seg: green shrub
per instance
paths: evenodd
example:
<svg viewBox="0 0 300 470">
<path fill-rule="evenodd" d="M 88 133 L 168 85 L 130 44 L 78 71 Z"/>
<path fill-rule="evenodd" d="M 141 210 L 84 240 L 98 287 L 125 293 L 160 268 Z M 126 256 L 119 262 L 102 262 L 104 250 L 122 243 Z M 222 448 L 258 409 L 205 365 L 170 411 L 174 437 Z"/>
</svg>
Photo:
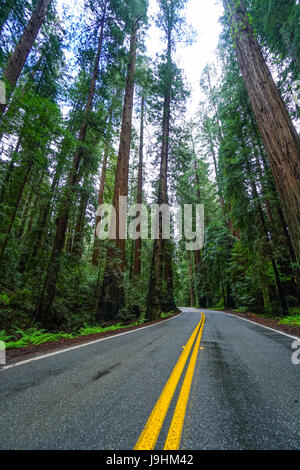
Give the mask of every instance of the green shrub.
<svg viewBox="0 0 300 470">
<path fill-rule="evenodd" d="M 5 305 L 9 305 L 11 300 L 6 293 L 2 293 L 4 294 L 0 294 L 0 304 Z"/>
</svg>

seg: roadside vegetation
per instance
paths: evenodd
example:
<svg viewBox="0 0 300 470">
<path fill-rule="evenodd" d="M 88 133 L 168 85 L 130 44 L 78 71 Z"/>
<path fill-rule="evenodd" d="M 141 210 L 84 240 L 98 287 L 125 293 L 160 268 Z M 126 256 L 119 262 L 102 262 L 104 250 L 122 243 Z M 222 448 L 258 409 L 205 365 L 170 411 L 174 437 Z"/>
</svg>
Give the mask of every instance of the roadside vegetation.
<svg viewBox="0 0 300 470">
<path fill-rule="evenodd" d="M 38 345 L 46 343 L 50 343 L 58 341 L 62 339 L 71 339 L 94 335 L 98 335 L 102 333 L 106 333 L 138 326 L 148 322 L 144 318 L 133 322 L 121 322 L 106 326 L 86 326 L 81 328 L 77 331 L 74 331 L 70 333 L 62 332 L 52 333 L 45 330 L 40 330 L 36 327 L 32 327 L 25 330 L 17 329 L 13 329 L 10 335 L 4 330 L 0 331 L 0 341 L 4 341 L 7 349 L 23 348 L 32 345 Z M 166 319 L 174 315 L 176 312 L 171 312 L 167 313 L 162 313 L 161 319 Z"/>
</svg>

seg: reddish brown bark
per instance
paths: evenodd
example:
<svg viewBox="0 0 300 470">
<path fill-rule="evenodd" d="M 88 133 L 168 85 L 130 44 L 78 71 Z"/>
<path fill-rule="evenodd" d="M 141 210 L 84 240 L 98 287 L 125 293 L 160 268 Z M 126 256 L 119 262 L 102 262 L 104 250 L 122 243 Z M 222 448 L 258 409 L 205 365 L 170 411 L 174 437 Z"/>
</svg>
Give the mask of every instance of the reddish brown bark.
<svg viewBox="0 0 300 470">
<path fill-rule="evenodd" d="M 158 238 L 154 240 L 153 252 L 150 275 L 149 288 L 147 307 L 147 318 L 154 320 L 160 317 L 162 310 L 162 277 L 163 271 L 164 241 L 162 238 L 162 215 L 159 213 L 159 221 L 158 219 L 159 229 Z M 159 205 L 167 203 L 167 179 L 168 157 L 169 137 L 169 133 L 171 89 L 171 82 L 167 88 L 167 89 L 164 101 L 163 126 L 162 133 L 162 143 L 161 160 L 159 186 L 158 201 Z"/>
<path fill-rule="evenodd" d="M 152 260 L 151 264 L 148 296 L 147 305 L 147 318 L 154 320 L 160 317 L 162 310 L 169 311 L 173 310 L 176 306 L 173 294 L 172 267 L 172 262 L 169 250 L 171 244 L 166 244 L 162 235 L 162 215 L 160 212 L 158 223 L 158 237 L 154 240 Z M 168 185 L 167 181 L 168 171 L 168 163 L 169 145 L 170 123 L 171 93 L 172 83 L 172 53 L 171 30 L 170 24 L 167 36 L 167 74 L 163 109 L 162 140 L 161 159 L 159 183 L 158 198 L 158 205 L 168 204 Z M 163 273 L 165 273 L 166 289 L 163 293 Z M 163 262 L 165 262 L 165 266 L 163 269 Z"/>
<path fill-rule="evenodd" d="M 0 261 L 1 261 L 8 242 L 13 225 L 15 220 L 23 192 L 29 176 L 32 166 L 33 162 L 29 161 L 25 169 L 21 184 L 20 184 L 19 188 L 13 209 L 7 228 L 6 228 L 4 240 L 0 248 Z"/>
<path fill-rule="evenodd" d="M 98 203 L 98 207 L 102 205 L 104 201 L 104 192 L 106 177 L 106 173 L 109 154 L 110 148 L 111 132 L 113 109 L 114 97 L 108 113 L 108 121 L 107 132 L 104 145 L 104 152 L 102 164 L 100 182 L 97 201 Z M 92 264 L 97 267 L 99 264 L 99 242 L 97 234 L 97 227 L 101 220 L 101 214 L 97 214 L 95 224 L 94 240 L 93 249 L 92 260 Z"/>
<path fill-rule="evenodd" d="M 13 91 L 21 73 L 41 27 L 51 0 L 39 0 L 37 5 L 12 55 L 4 72 L 4 76 L 7 81 L 9 87 L 7 95 L 9 97 Z M 3 113 L 7 106 L 3 104 L 0 107 L 0 112 Z"/>
<path fill-rule="evenodd" d="M 131 139 L 131 132 L 132 118 L 133 102 L 135 78 L 136 55 L 137 43 L 137 22 L 134 20 L 132 28 L 130 46 L 130 61 L 129 61 L 123 110 L 121 131 L 115 182 L 114 197 L 114 206 L 116 210 L 116 247 L 119 252 L 118 258 L 121 260 L 121 270 L 124 271 L 125 265 L 125 239 L 120 238 L 119 213 L 120 213 L 119 198 L 128 195 L 128 182 L 129 162 Z"/>
<path fill-rule="evenodd" d="M 282 314 L 284 316 L 289 314 L 289 312 L 282 285 L 274 253 L 272 240 L 268 230 L 261 204 L 260 203 L 258 193 L 255 182 L 252 176 L 250 176 L 250 182 L 254 199 L 256 200 L 255 204 L 257 208 L 259 214 L 262 234 L 265 240 L 267 253 L 269 256 L 271 261 L 274 274 L 276 287 L 278 296 L 278 300 L 281 304 Z M 251 166 L 249 162 L 247 162 L 247 171 L 249 175 L 252 175 L 252 170 Z"/>
<path fill-rule="evenodd" d="M 269 175 L 268 188 L 273 194 L 273 197 L 275 201 L 275 212 L 272 216 L 273 222 L 275 216 L 278 216 L 279 225 L 281 226 L 282 232 L 285 238 L 289 253 L 291 263 L 289 267 L 292 272 L 294 280 L 294 296 L 299 298 L 300 288 L 300 272 L 295 253 L 294 248 L 291 241 L 290 235 L 284 214 L 282 210 L 276 189 L 271 175 Z M 267 175 L 269 173 L 269 169 L 268 165 L 261 148 L 261 152 L 262 162 L 264 171 Z"/>
<path fill-rule="evenodd" d="M 73 243 L 71 253 L 76 256 L 78 261 L 81 258 L 83 249 L 84 234 L 84 230 L 86 211 L 88 203 L 89 198 L 89 194 L 85 186 L 87 182 L 86 180 L 84 186 L 81 190 L 80 201 L 78 209 L 78 213 L 75 228 Z"/>
<path fill-rule="evenodd" d="M 191 307 L 195 306 L 195 300 L 193 286 L 192 280 L 193 276 L 192 267 L 191 254 L 190 250 L 188 253 L 189 265 L 189 275 L 190 293 L 190 305 Z"/>
<path fill-rule="evenodd" d="M 137 199 L 137 204 L 142 204 L 143 182 L 143 157 L 144 135 L 144 107 L 145 101 L 144 96 L 142 96 L 141 103 L 141 111 L 140 130 L 140 134 L 139 157 L 138 176 Z M 135 241 L 134 250 L 134 269 L 133 271 L 135 276 L 140 275 L 141 271 L 141 251 L 142 245 L 141 236 Z M 139 227 L 136 228 L 139 230 Z"/>
<path fill-rule="evenodd" d="M 73 157 L 73 162 L 65 188 L 65 195 L 62 203 L 57 221 L 56 232 L 42 294 L 36 313 L 37 320 L 41 322 L 47 327 L 53 327 L 53 322 L 49 313 L 55 296 L 57 279 L 59 271 L 59 260 L 64 246 L 70 211 L 71 209 L 74 186 L 78 183 L 80 178 L 78 172 L 83 155 L 83 143 L 85 142 L 88 128 L 88 115 L 92 108 L 101 54 L 103 42 L 104 28 L 106 16 L 106 3 L 105 5 L 100 25 L 100 30 L 96 56 L 87 101 L 85 107 L 84 117 L 80 131 L 78 142 L 78 147 Z"/>
<path fill-rule="evenodd" d="M 138 21 L 133 21 L 131 34 L 130 45 L 129 59 L 123 108 L 119 149 L 116 173 L 113 204 L 116 214 L 116 237 L 114 245 L 107 250 L 106 264 L 102 289 L 98 306 L 97 318 L 115 318 L 119 310 L 125 306 L 125 294 L 122 274 L 125 268 L 125 239 L 120 232 L 119 216 L 120 214 L 120 197 L 127 197 L 128 193 L 128 180 L 131 134 L 132 117 L 135 75 L 137 41 Z"/>
<path fill-rule="evenodd" d="M 100 184 L 98 194 L 98 207 L 102 205 L 104 201 L 104 192 L 106 177 L 106 172 L 110 145 L 108 140 L 106 140 L 105 145 L 104 154 L 102 164 Z M 96 215 L 96 217 L 94 240 L 92 260 L 92 264 L 97 267 L 99 264 L 99 241 L 97 237 L 97 227 L 101 220 L 101 214 Z"/>
<path fill-rule="evenodd" d="M 226 11 L 229 18 L 229 22 L 236 45 L 236 52 L 240 68 L 259 129 L 261 133 L 282 205 L 284 210 L 297 260 L 300 264 L 300 141 L 291 119 L 264 59 L 253 30 L 249 23 L 245 8 L 241 0 L 223 0 Z"/>
</svg>

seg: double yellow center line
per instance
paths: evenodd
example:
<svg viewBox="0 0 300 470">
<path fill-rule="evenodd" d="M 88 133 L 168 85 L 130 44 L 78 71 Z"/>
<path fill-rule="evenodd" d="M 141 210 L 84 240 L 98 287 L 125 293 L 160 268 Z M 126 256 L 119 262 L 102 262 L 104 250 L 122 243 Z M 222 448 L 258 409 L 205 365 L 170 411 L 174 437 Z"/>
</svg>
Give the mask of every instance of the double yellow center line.
<svg viewBox="0 0 300 470">
<path fill-rule="evenodd" d="M 172 399 L 194 343 L 194 347 L 185 377 L 181 389 L 165 444 L 164 450 L 176 450 L 179 448 L 188 401 L 199 348 L 205 321 L 205 315 L 201 312 L 201 320 L 193 332 L 178 360 L 155 406 L 152 411 L 143 431 L 142 432 L 134 449 L 137 450 L 152 450 L 154 449 L 164 421 Z"/>
</svg>

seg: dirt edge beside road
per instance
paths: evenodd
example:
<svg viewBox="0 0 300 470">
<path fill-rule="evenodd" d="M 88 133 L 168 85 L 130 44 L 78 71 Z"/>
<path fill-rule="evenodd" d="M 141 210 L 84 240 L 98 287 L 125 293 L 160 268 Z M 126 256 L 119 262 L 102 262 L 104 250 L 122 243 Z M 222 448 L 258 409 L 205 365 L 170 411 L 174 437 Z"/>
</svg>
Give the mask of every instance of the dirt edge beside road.
<svg viewBox="0 0 300 470">
<path fill-rule="evenodd" d="M 228 313 L 246 319 L 250 320 L 254 322 L 274 329 L 300 338 L 300 327 L 291 325 L 281 325 L 277 324 L 281 321 L 276 318 L 268 318 L 264 317 L 251 313 L 245 313 L 245 314 L 233 311 L 234 310 L 220 310 L 221 312 Z"/>
<path fill-rule="evenodd" d="M 19 362 L 23 360 L 29 359 L 32 357 L 45 354 L 70 347 L 91 342 L 103 338 L 115 336 L 115 335 L 142 328 L 143 327 L 150 326 L 175 317 L 182 313 L 179 309 L 174 315 L 170 315 L 169 317 L 150 322 L 146 322 L 139 325 L 122 328 L 115 330 L 73 338 L 63 338 L 54 342 L 48 342 L 38 345 L 31 345 L 20 348 L 13 348 L 6 351 L 6 365 Z"/>
</svg>

